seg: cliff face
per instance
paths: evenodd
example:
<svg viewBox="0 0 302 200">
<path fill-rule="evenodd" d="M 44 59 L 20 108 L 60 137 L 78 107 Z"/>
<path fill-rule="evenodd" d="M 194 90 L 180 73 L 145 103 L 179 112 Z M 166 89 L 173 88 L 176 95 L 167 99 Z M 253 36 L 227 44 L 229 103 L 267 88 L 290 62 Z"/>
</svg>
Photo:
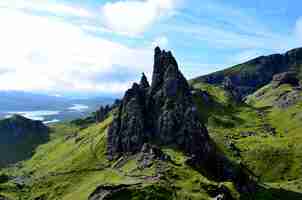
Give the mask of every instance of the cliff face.
<svg viewBox="0 0 302 200">
<path fill-rule="evenodd" d="M 272 81 L 273 76 L 281 73 L 288 72 L 295 73 L 301 80 L 302 76 L 302 48 L 298 48 L 287 52 L 284 54 L 275 54 L 268 56 L 262 56 L 254 59 L 242 64 L 217 72 L 207 75 L 195 78 L 191 82 L 203 82 L 211 84 L 224 85 L 225 82 L 231 83 L 236 86 L 237 97 L 242 98 L 254 92 L 258 89 Z"/>
<path fill-rule="evenodd" d="M 171 145 L 179 147 L 189 154 L 196 156 L 202 159 L 210 150 L 209 138 L 207 130 L 199 121 L 197 117 L 197 110 L 193 102 L 190 88 L 186 80 L 179 70 L 177 63 L 171 52 L 165 52 L 156 47 L 155 51 L 152 81 L 151 87 L 143 74 L 140 84 L 134 83 L 131 89 L 126 92 L 121 105 L 108 133 L 108 154 L 110 159 L 112 159 L 126 153 L 135 153 L 141 150 L 144 143 L 150 142 L 154 142 L 161 145 Z"/>
</svg>

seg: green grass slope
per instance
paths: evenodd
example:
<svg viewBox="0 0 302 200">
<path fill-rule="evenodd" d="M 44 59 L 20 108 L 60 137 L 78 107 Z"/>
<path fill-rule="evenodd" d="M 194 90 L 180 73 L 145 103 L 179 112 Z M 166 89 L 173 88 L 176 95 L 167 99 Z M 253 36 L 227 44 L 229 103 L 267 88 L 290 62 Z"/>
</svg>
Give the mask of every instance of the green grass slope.
<svg viewBox="0 0 302 200">
<path fill-rule="evenodd" d="M 208 179 L 192 168 L 185 163 L 187 157 L 181 152 L 172 148 L 166 147 L 162 147 L 163 152 L 171 157 L 171 161 L 154 160 L 151 164 L 146 167 L 142 168 L 140 162 L 139 155 L 126 156 L 114 162 L 109 162 L 106 158 L 106 136 L 108 127 L 112 120 L 111 116 L 101 123 L 91 125 L 87 128 L 83 129 L 71 124 L 57 124 L 51 128 L 51 142 L 40 146 L 32 158 L 11 168 L 4 169 L 1 173 L 9 175 L 11 180 L 0 183 L 0 194 L 13 200 L 14 199 L 30 200 L 34 199 L 51 200 L 87 200 L 90 194 L 99 186 L 103 186 L 110 185 L 115 186 L 122 185 L 127 186 L 127 189 L 115 194 L 111 199 L 136 200 L 152 199 L 165 200 L 183 200 L 187 199 L 196 200 L 208 200 L 213 198 L 221 188 L 227 188 L 230 194 L 233 199 L 239 199 L 240 195 L 236 190 L 233 184 L 229 182 L 219 183 Z"/>
<path fill-rule="evenodd" d="M 199 108 L 200 116 L 206 123 L 211 136 L 221 149 L 232 158 L 246 165 L 259 179 L 264 184 L 267 191 L 259 192 L 257 198 L 274 199 L 286 199 L 286 197 L 293 197 L 289 199 L 302 199 L 302 186 L 301 182 L 302 178 L 302 153 L 302 101 L 296 103 L 286 108 L 279 108 L 275 102 L 285 94 L 295 89 L 289 85 L 282 85 L 278 88 L 273 88 L 270 84 L 260 89 L 248 97 L 246 103 L 237 104 L 233 101 L 229 94 L 220 87 L 199 82 L 192 85 L 194 89 L 206 91 L 212 95 L 212 100 L 208 103 L 200 96 L 195 96 L 195 100 Z"/>
</svg>

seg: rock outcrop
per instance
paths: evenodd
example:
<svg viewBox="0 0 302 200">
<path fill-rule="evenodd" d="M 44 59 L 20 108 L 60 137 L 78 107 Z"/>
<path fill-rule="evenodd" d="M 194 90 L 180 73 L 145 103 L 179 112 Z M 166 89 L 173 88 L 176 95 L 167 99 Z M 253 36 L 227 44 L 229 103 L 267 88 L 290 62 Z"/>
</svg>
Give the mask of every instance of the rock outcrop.
<svg viewBox="0 0 302 200">
<path fill-rule="evenodd" d="M 299 79 L 297 78 L 297 74 L 293 72 L 283 72 L 285 73 L 278 74 L 273 76 L 272 85 L 273 88 L 276 88 L 283 84 L 289 84 L 293 86 L 299 86 Z"/>
<path fill-rule="evenodd" d="M 171 157 L 166 154 L 157 146 L 151 144 L 145 143 L 142 148 L 140 153 L 138 157 L 139 169 L 143 169 L 151 166 L 154 162 L 154 160 L 169 161 L 171 161 Z"/>
<path fill-rule="evenodd" d="M 107 118 L 109 113 L 120 106 L 121 102 L 119 99 L 116 99 L 112 105 L 101 106 L 95 113 L 95 117 L 96 123 L 102 122 L 103 120 Z"/>
<path fill-rule="evenodd" d="M 206 157 L 211 150 L 210 142 L 207 130 L 203 124 L 201 124 L 197 116 L 197 109 L 194 105 L 190 88 L 187 81 L 179 70 L 178 65 L 171 52 L 165 52 L 156 47 L 155 52 L 152 81 L 152 85 L 150 86 L 144 74 L 143 75 L 140 84 L 134 83 L 131 89 L 127 91 L 123 99 L 116 116 L 108 132 L 108 155 L 109 159 L 113 159 L 127 153 L 133 154 L 141 150 L 144 143 L 153 142 L 162 145 L 172 145 L 180 148 L 189 154 L 197 157 L 201 160 L 206 159 Z"/>
<path fill-rule="evenodd" d="M 95 114 L 97 124 L 99 122 L 101 122 L 107 117 L 108 113 L 112 110 L 110 106 L 108 105 L 104 106 L 102 106 L 97 110 Z"/>
<path fill-rule="evenodd" d="M 279 108 L 285 109 L 291 106 L 295 105 L 300 102 L 302 101 L 302 92 L 300 88 L 299 89 L 297 88 L 292 91 L 283 93 L 279 98 L 275 101 L 274 106 L 277 106 Z"/>
</svg>

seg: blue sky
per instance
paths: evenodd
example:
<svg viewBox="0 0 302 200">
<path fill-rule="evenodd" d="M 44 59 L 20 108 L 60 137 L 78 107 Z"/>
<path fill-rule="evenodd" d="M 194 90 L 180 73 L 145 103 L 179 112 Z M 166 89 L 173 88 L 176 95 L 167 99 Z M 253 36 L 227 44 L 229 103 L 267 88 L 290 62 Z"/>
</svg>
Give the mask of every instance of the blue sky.
<svg viewBox="0 0 302 200">
<path fill-rule="evenodd" d="M 299 9 L 302 5 L 300 0 L 285 1 L 277 0 L 256 0 L 252 1 L 240 0 L 91 0 L 84 1 L 80 0 L 69 1 L 58 0 L 1 0 L 0 5 L 0 90 L 19 90 L 46 93 L 56 95 L 72 94 L 93 95 L 121 95 L 144 71 L 150 78 L 152 70 L 154 47 L 158 45 L 166 49 L 172 50 L 177 59 L 184 74 L 189 78 L 219 70 L 232 65 L 240 63 L 257 56 L 275 53 L 282 53 L 292 48 L 302 46 L 302 15 Z"/>
</svg>

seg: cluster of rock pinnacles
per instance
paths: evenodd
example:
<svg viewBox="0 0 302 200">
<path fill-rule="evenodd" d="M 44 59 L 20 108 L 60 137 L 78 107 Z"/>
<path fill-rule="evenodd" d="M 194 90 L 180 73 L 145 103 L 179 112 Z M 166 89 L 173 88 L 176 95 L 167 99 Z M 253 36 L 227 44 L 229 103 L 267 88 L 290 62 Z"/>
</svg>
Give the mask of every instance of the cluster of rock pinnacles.
<svg viewBox="0 0 302 200">
<path fill-rule="evenodd" d="M 141 150 L 144 144 L 148 142 L 154 142 L 160 145 L 173 145 L 179 147 L 192 156 L 205 156 L 210 150 L 209 138 L 207 130 L 203 124 L 198 120 L 197 109 L 194 104 L 189 84 L 182 74 L 178 69 L 178 65 L 171 52 L 161 51 L 158 46 L 155 50 L 152 85 L 150 86 L 144 73 L 139 84 L 134 83 L 131 89 L 127 91 L 123 99 L 112 124 L 108 132 L 108 153 L 109 159 L 113 159 L 125 153 L 135 153 Z"/>
<path fill-rule="evenodd" d="M 113 160 L 125 155 L 134 154 L 142 151 L 144 144 L 149 143 L 166 146 L 172 146 L 182 150 L 191 158 L 186 162 L 195 167 L 201 166 L 206 170 L 219 178 L 236 180 L 238 183 L 247 177 L 239 173 L 232 164 L 223 154 L 217 153 L 215 145 L 211 141 L 207 129 L 200 121 L 198 117 L 198 111 L 193 101 L 192 91 L 186 79 L 179 70 L 178 65 L 171 52 L 166 52 L 158 47 L 155 50 L 152 80 L 152 85 L 149 84 L 144 73 L 139 84 L 135 83 L 125 94 L 116 113 L 113 121 L 108 131 L 107 144 L 107 154 L 109 160 Z"/>
</svg>

